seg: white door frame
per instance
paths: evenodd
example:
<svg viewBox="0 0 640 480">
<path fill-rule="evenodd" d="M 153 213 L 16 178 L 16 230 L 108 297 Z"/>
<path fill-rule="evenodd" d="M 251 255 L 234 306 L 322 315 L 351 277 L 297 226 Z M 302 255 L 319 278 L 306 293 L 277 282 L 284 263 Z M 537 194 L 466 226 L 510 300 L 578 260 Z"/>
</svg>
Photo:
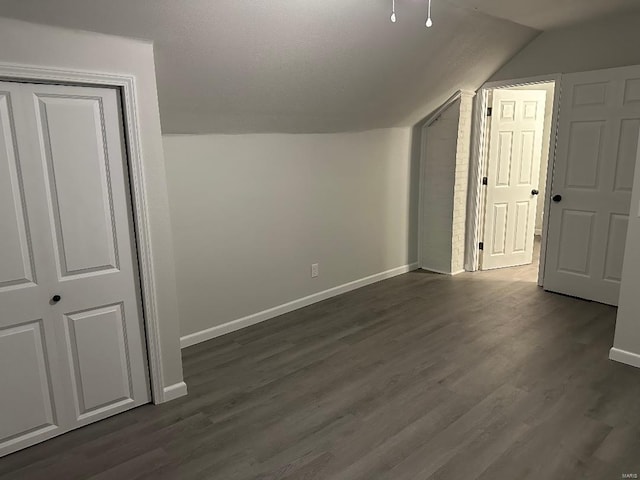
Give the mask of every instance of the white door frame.
<svg viewBox="0 0 640 480">
<path fill-rule="evenodd" d="M 155 405 L 170 399 L 165 398 L 159 324 L 157 312 L 157 296 L 152 258 L 151 239 L 151 228 L 148 209 L 148 197 L 143 168 L 137 99 L 138 95 L 134 76 L 66 69 L 48 68 L 15 64 L 0 63 L 0 80 L 22 82 L 54 83 L 81 86 L 116 87 L 120 92 L 123 112 L 125 143 L 132 194 L 132 203 L 141 288 L 145 335 L 147 347 L 152 399 Z"/>
<path fill-rule="evenodd" d="M 479 90 L 475 100 L 472 133 L 472 139 L 469 186 L 468 190 L 467 243 L 465 250 L 465 270 L 471 272 L 479 270 L 479 244 L 482 233 L 481 224 L 484 218 L 483 209 L 483 199 L 482 178 L 487 167 L 487 143 L 489 135 L 489 123 L 486 113 L 489 106 L 489 94 L 492 89 L 505 88 L 555 82 L 552 123 L 551 127 L 552 139 L 549 152 L 545 196 L 538 285 L 543 286 L 548 217 L 550 206 L 550 196 L 555 160 L 557 127 L 561 92 L 561 74 L 541 76 L 485 83 Z"/>
</svg>

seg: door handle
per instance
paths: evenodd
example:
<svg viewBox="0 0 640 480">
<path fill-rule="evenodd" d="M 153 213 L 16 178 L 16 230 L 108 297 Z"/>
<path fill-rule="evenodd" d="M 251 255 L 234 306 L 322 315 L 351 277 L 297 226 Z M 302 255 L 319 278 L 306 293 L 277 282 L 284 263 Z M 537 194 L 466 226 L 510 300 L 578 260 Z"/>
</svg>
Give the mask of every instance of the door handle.
<svg viewBox="0 0 640 480">
<path fill-rule="evenodd" d="M 539 190 L 535 189 L 534 188 L 531 192 L 531 195 L 535 195 L 534 196 L 539 194 Z"/>
<path fill-rule="evenodd" d="M 562 196 L 559 194 L 557 194 L 553 196 L 552 199 L 554 202 L 558 203 L 562 200 Z"/>
<path fill-rule="evenodd" d="M 60 301 L 61 300 L 61 296 L 57 294 L 51 298 L 51 302 L 54 303 L 56 303 Z"/>
</svg>

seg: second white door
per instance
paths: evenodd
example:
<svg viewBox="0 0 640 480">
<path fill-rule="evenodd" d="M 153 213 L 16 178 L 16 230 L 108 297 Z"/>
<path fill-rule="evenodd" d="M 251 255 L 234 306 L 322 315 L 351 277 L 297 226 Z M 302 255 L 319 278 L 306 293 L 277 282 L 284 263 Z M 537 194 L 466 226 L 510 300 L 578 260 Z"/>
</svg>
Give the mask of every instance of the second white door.
<svg viewBox="0 0 640 480">
<path fill-rule="evenodd" d="M 532 263 L 533 253 L 538 189 L 542 151 L 546 96 L 546 92 L 531 90 L 505 90 L 495 89 L 493 96 L 492 115 L 490 125 L 489 148 L 486 188 L 486 209 L 481 268 L 484 270 Z"/>
<path fill-rule="evenodd" d="M 544 289 L 617 306 L 621 279 L 640 125 L 640 66 L 563 75 L 557 151 L 554 171 L 545 267 Z"/>
</svg>

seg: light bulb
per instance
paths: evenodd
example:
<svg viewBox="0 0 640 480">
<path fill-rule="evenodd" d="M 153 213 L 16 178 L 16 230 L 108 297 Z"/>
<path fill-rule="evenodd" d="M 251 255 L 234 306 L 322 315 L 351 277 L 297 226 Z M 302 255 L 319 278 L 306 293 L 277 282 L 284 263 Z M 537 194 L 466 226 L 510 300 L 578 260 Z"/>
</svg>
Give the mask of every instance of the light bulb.
<svg viewBox="0 0 640 480">
<path fill-rule="evenodd" d="M 430 16 L 429 19 L 428 17 L 425 24 L 427 28 L 428 28 L 432 27 L 433 23 L 432 19 L 431 18 Z"/>
<path fill-rule="evenodd" d="M 395 12 L 392 12 L 390 19 L 392 23 L 396 23 L 396 16 Z"/>
</svg>

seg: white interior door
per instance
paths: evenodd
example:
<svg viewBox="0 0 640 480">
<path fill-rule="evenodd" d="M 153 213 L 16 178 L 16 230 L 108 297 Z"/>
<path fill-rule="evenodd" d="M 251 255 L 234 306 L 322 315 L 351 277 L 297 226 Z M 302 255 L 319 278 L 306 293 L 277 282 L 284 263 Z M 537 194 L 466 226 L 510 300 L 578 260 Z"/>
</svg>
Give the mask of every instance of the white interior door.
<svg viewBox="0 0 640 480">
<path fill-rule="evenodd" d="M 546 92 L 540 91 L 496 89 L 493 94 L 492 113 L 490 128 L 486 197 L 486 208 L 481 267 L 484 270 L 532 263 L 539 178 L 542 152 L 546 97 Z"/>
<path fill-rule="evenodd" d="M 563 76 L 557 150 L 551 195 L 556 199 L 551 202 L 544 282 L 545 289 L 617 306 L 618 300 L 640 124 L 640 67 L 631 67 L 573 74 Z"/>
<path fill-rule="evenodd" d="M 10 83 L 0 83 L 0 300 L 0 386 L 0 456 L 83 425 L 147 402 L 150 397 L 138 278 L 118 94 L 117 90 L 79 87 Z"/>
</svg>

